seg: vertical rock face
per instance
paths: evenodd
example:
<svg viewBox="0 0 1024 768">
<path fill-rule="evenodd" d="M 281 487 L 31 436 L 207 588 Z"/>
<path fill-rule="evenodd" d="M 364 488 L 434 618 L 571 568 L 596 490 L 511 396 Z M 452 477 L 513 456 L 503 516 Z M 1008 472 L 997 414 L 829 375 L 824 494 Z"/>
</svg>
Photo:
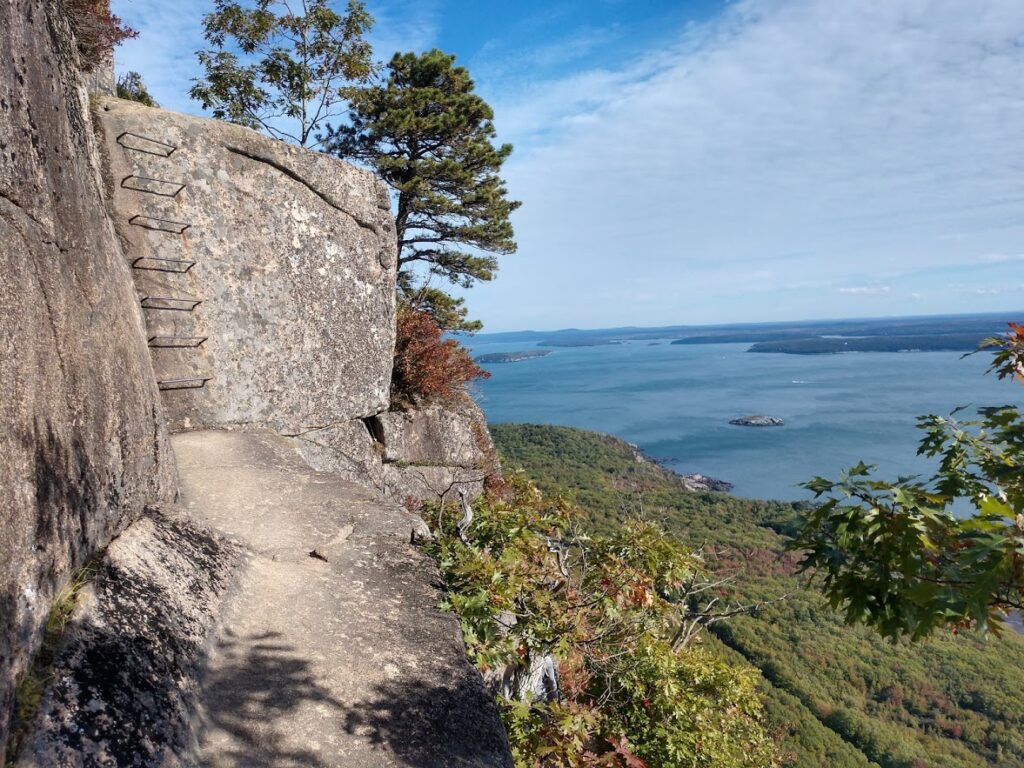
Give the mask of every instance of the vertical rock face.
<svg viewBox="0 0 1024 768">
<path fill-rule="evenodd" d="M 467 394 L 450 402 L 425 406 L 406 411 L 391 411 L 363 420 L 305 432 L 296 441 L 305 458 L 315 467 L 375 486 L 386 496 L 401 502 L 435 500 L 460 490 L 474 496 L 482 492 L 485 479 L 501 477 L 501 469 L 483 412 Z"/>
<path fill-rule="evenodd" d="M 378 417 L 383 445 L 385 492 L 390 496 L 400 499 L 434 500 L 451 491 L 460 490 L 476 495 L 482 491 L 484 480 L 493 475 L 500 475 L 496 452 L 482 411 L 470 397 L 466 396 L 456 402 L 425 407 L 406 412 L 389 412 Z"/>
<path fill-rule="evenodd" d="M 290 146 L 239 126 L 177 114 L 115 99 L 105 99 L 99 111 L 109 163 L 114 219 L 131 262 L 146 321 L 155 370 L 173 430 L 232 425 L 256 425 L 294 434 L 376 414 L 387 407 L 394 337 L 395 237 L 386 190 L 372 175 L 334 158 Z"/>
<path fill-rule="evenodd" d="M 174 496 L 176 476 L 130 271 L 103 206 L 86 95 L 77 85 L 76 55 L 62 14 L 43 0 L 3 0 L 0 4 L 0 337 L 0 609 L 0 757 L 2 763 L 15 678 L 27 665 L 55 591 L 79 565 L 141 514 L 144 503 Z"/>
</svg>

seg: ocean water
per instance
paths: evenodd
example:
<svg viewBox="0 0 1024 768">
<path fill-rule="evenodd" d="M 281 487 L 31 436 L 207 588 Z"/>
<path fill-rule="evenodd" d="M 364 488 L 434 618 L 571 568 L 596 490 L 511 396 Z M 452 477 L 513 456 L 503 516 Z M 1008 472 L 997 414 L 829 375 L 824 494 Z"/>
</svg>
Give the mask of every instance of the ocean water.
<svg viewBox="0 0 1024 768">
<path fill-rule="evenodd" d="M 790 500 L 810 497 L 798 484 L 819 474 L 831 478 L 860 460 L 884 467 L 888 476 L 928 473 L 934 464 L 915 455 L 921 432 L 915 428 L 915 415 L 929 413 L 947 414 L 958 406 L 1021 403 L 1024 387 L 983 375 L 991 359 L 985 353 L 962 359 L 959 352 L 857 353 L 812 356 L 747 353 L 748 344 L 678 345 L 644 340 L 596 347 L 554 348 L 548 357 L 486 366 L 493 377 L 476 385 L 477 397 L 490 423 L 521 422 L 568 425 L 614 434 L 638 445 L 649 455 L 674 462 L 669 467 L 681 473 L 701 473 L 733 483 L 736 496 Z M 531 344 L 470 340 L 474 355 L 535 349 Z M 767 414 L 785 419 L 785 426 L 770 428 L 732 426 L 728 420 L 750 414 Z"/>
</svg>

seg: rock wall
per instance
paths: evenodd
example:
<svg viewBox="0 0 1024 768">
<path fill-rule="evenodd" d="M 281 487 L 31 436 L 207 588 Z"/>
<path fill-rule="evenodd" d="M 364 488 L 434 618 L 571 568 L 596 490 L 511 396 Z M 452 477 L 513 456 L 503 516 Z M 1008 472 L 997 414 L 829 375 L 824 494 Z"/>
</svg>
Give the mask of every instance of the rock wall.
<svg viewBox="0 0 1024 768">
<path fill-rule="evenodd" d="M 132 265 L 154 361 L 172 430 L 241 425 L 265 426 L 288 435 L 373 415 L 387 408 L 394 340 L 395 238 L 387 191 L 371 174 L 331 157 L 290 146 L 239 126 L 177 114 L 116 99 L 104 99 L 98 112 L 105 137 L 113 218 Z"/>
<path fill-rule="evenodd" d="M 497 456 L 483 413 L 472 399 L 467 396 L 452 404 L 431 406 L 406 412 L 389 412 L 378 417 L 383 444 L 384 480 L 385 494 L 397 499 L 434 500 L 461 489 L 474 496 L 482 492 L 484 483 L 488 477 L 501 474 Z"/>
<path fill-rule="evenodd" d="M 293 438 L 317 466 L 372 484 L 394 498 L 434 498 L 457 487 L 476 491 L 497 465 L 482 415 L 471 401 L 401 414 L 387 413 L 394 338 L 395 236 L 386 189 L 372 175 L 335 159 L 285 145 L 243 128 L 95 95 L 93 113 L 60 0 L 0 0 L 0 420 L 0 764 L 4 761 L 16 680 L 29 666 L 56 591 L 87 561 L 110 544 L 93 597 L 77 614 L 22 760 L 24 765 L 89 764 L 124 758 L 141 743 L 151 764 L 170 765 L 186 751 L 193 667 L 201 661 L 204 634 L 215 621 L 237 552 L 216 537 L 194 531 L 177 513 L 142 516 L 145 507 L 173 500 L 179 484 L 168 431 L 228 427 L 265 427 Z M 162 710 L 166 729 L 153 743 L 147 702 Z M 109 91 L 108 69 L 87 81 Z M 134 722 L 131 734 L 110 723 Z"/>
<path fill-rule="evenodd" d="M 387 497 L 401 501 L 435 500 L 461 489 L 474 496 L 480 493 L 487 478 L 502 473 L 483 412 L 468 395 L 450 403 L 426 406 L 406 411 L 390 411 L 362 420 L 307 431 L 296 438 L 302 452 L 310 463 L 321 469 L 373 484 Z"/>
<path fill-rule="evenodd" d="M 67 26 L 56 5 L 38 0 L 0 1 L 0 347 L 0 629 L 0 758 L 2 764 L 15 678 L 28 666 L 54 593 L 75 569 L 140 515 L 145 503 L 174 496 L 176 475 L 144 333 L 143 319 L 120 244 L 104 212 L 87 96 L 78 85 L 77 56 Z"/>
</svg>

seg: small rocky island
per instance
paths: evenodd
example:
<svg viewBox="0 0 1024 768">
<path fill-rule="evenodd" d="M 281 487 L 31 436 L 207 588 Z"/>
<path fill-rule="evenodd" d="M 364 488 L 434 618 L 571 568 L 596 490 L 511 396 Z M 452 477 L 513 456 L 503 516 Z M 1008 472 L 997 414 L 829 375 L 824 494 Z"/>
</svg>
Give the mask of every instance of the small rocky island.
<svg viewBox="0 0 1024 768">
<path fill-rule="evenodd" d="M 478 356 L 475 358 L 477 362 L 486 364 L 491 363 L 514 363 L 536 358 L 544 357 L 552 354 L 552 350 L 532 350 L 528 351 L 491 353 Z"/>
<path fill-rule="evenodd" d="M 784 422 L 781 418 L 763 415 L 750 415 L 730 420 L 730 424 L 734 425 L 756 427 L 768 427 L 783 426 Z"/>
</svg>

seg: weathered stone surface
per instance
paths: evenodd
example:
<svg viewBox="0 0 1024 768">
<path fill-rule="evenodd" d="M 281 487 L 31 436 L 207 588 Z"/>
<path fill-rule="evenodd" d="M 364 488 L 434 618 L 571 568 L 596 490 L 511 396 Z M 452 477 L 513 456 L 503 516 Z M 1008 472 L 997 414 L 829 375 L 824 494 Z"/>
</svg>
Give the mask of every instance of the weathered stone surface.
<svg viewBox="0 0 1024 768">
<path fill-rule="evenodd" d="M 139 310 L 129 271 L 102 204 L 87 97 L 77 83 L 76 56 L 67 26 L 56 8 L 40 0 L 4 0 L 0 5 L 0 348 L 0 620 L 0 760 L 3 755 L 14 680 L 33 653 L 54 592 L 73 570 L 141 514 L 144 503 L 172 496 L 176 481 Z"/>
<path fill-rule="evenodd" d="M 103 765 L 149 768 L 195 765 L 195 738 L 190 721 L 198 693 L 198 673 L 207 640 L 241 556 L 241 547 L 190 521 L 174 506 L 151 510 L 110 545 L 86 598 L 73 614 L 64 645 L 51 671 L 53 683 L 45 696 L 31 737 L 23 747 L 16 768 L 87 768 Z"/>
<path fill-rule="evenodd" d="M 455 402 L 403 411 L 386 412 L 372 417 L 308 431 L 294 437 L 299 449 L 312 466 L 359 482 L 368 483 L 390 498 L 402 502 L 417 503 L 455 494 L 460 489 L 475 497 L 482 492 L 485 479 L 501 472 L 496 453 L 482 410 L 467 396 Z"/>
<path fill-rule="evenodd" d="M 104 99 L 99 113 L 109 157 L 114 219 L 130 259 L 151 259 L 135 266 L 181 268 L 195 261 L 187 273 L 135 269 L 140 297 L 191 297 L 202 302 L 193 309 L 145 309 L 148 332 L 158 345 L 176 343 L 163 337 L 205 337 L 200 347 L 163 347 L 153 350 L 157 379 L 166 380 L 202 375 L 213 377 L 205 387 L 163 392 L 172 430 L 224 425 L 263 425 L 284 433 L 297 433 L 375 414 L 387 406 L 394 336 L 395 238 L 386 188 L 370 174 L 337 159 L 291 146 L 235 125 L 177 114 L 115 99 Z M 182 235 L 148 227 L 178 228 L 188 224 Z M 165 149 L 124 132 L 166 143 Z M 151 261 L 155 258 L 183 260 L 184 264 Z"/>
<path fill-rule="evenodd" d="M 721 492 L 726 493 L 732 490 L 733 484 L 698 473 L 680 475 L 682 481 L 687 490 L 698 492 Z"/>
<path fill-rule="evenodd" d="M 182 477 L 182 500 L 193 517 L 244 543 L 250 554 L 227 608 L 203 676 L 198 759 L 202 766 L 361 768 L 416 766 L 420 768 L 505 768 L 512 760 L 494 702 L 466 657 L 457 619 L 439 611 L 438 575 L 430 558 L 410 543 L 423 523 L 394 503 L 385 502 L 371 489 L 310 469 L 287 438 L 261 431 L 179 433 L 173 439 Z"/>
<path fill-rule="evenodd" d="M 407 411 L 393 411 L 380 414 L 377 418 L 380 424 L 380 439 L 384 444 L 384 461 L 472 467 L 481 466 L 494 451 L 484 416 L 478 406 L 468 396 L 451 405 L 432 405 Z"/>
<path fill-rule="evenodd" d="M 474 496 L 482 492 L 485 479 L 493 475 L 500 475 L 500 464 L 483 413 L 470 397 L 466 396 L 453 403 L 429 406 L 408 411 L 392 411 L 373 418 L 374 430 L 380 443 L 384 462 L 383 490 L 389 497 L 401 500 L 436 500 L 461 489 Z"/>
<path fill-rule="evenodd" d="M 94 65 L 91 71 L 83 73 L 82 79 L 87 92 L 111 96 L 116 95 L 116 80 L 114 70 L 114 57 L 112 51 L 104 55 L 100 61 Z"/>
<path fill-rule="evenodd" d="M 388 497 L 412 505 L 425 501 L 438 501 L 443 498 L 455 504 L 458 491 L 464 491 L 472 498 L 482 494 L 487 473 L 481 469 L 472 467 L 384 464 L 384 494 Z"/>
<path fill-rule="evenodd" d="M 378 429 L 374 417 L 344 422 L 320 429 L 309 430 L 294 436 L 296 444 L 305 459 L 314 467 L 322 471 L 330 472 L 352 481 L 369 484 L 383 493 L 385 486 L 383 458 L 383 444 L 372 434 L 371 429 Z"/>
<path fill-rule="evenodd" d="M 784 420 L 778 417 L 763 415 L 749 415 L 730 420 L 729 424 L 741 426 L 763 427 L 784 426 Z"/>
</svg>

